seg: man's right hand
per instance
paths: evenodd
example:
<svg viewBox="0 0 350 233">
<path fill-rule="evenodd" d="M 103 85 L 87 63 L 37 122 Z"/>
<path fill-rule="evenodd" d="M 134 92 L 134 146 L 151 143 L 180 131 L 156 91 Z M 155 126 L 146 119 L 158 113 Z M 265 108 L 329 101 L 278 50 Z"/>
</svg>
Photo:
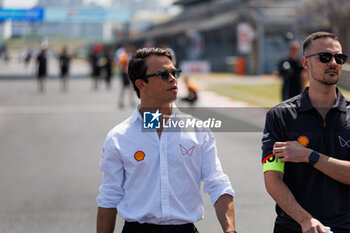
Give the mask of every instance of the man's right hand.
<svg viewBox="0 0 350 233">
<path fill-rule="evenodd" d="M 98 207 L 97 218 L 96 229 L 96 233 L 112 233 L 114 232 L 115 224 L 117 213 L 117 209 L 115 208 L 106 208 Z"/>
<path fill-rule="evenodd" d="M 302 230 L 303 233 L 326 233 L 326 230 L 323 224 L 316 219 L 315 218 L 311 218 L 310 220 L 305 221 L 301 224 Z"/>
</svg>

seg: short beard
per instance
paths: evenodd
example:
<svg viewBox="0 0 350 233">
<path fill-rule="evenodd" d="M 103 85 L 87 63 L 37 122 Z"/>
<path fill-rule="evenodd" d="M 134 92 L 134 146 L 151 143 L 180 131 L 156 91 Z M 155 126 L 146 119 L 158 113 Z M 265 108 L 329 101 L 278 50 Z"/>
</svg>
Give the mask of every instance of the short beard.
<svg viewBox="0 0 350 233">
<path fill-rule="evenodd" d="M 328 78 L 324 77 L 320 80 L 319 80 L 322 84 L 329 85 L 333 85 L 337 84 L 337 83 L 339 80 L 340 72 L 339 74 L 338 70 L 330 68 L 331 69 L 327 69 L 326 71 L 326 75 L 328 71 L 332 71 L 331 70 L 336 72 L 336 75 L 332 77 Z M 338 77 L 335 77 L 336 76 Z"/>
<path fill-rule="evenodd" d="M 335 79 L 333 78 L 331 79 L 329 78 L 324 77 L 320 80 L 318 80 L 320 83 L 331 86 L 332 85 L 338 84 L 336 83 L 339 81 L 339 77 Z"/>
</svg>

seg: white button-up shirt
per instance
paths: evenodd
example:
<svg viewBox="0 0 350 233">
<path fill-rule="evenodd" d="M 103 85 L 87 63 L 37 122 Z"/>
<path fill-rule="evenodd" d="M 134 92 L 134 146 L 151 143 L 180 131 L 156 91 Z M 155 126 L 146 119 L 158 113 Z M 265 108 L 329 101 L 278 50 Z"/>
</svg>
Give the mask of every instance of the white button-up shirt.
<svg viewBox="0 0 350 233">
<path fill-rule="evenodd" d="M 201 180 L 204 182 L 204 192 L 209 194 L 213 205 L 221 195 L 226 194 L 234 195 L 229 178 L 223 172 L 216 150 L 215 139 L 210 131 L 195 132 L 184 129 L 179 132 L 168 132 L 164 128 L 160 138 L 155 130 L 151 132 L 142 131 L 143 119 L 137 107 L 133 115 L 110 131 L 106 138 L 99 169 L 103 172 L 103 180 L 97 200 L 98 206 L 105 208 L 116 208 L 121 217 L 128 221 L 136 221 L 142 223 L 161 224 L 183 224 L 196 222 L 203 218 L 203 202 L 200 193 Z"/>
</svg>

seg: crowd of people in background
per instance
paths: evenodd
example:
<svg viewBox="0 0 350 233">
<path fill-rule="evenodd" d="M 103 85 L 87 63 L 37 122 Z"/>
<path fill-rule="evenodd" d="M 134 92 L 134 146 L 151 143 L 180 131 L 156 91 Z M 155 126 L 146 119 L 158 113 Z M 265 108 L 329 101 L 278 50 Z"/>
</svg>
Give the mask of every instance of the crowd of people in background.
<svg viewBox="0 0 350 233">
<path fill-rule="evenodd" d="M 104 82 L 107 91 L 110 91 L 112 87 L 112 79 L 115 74 L 119 79 L 118 86 L 120 86 L 120 92 L 117 104 L 119 108 L 124 108 L 127 101 L 130 106 L 134 106 L 135 102 L 133 96 L 133 92 L 128 75 L 128 64 L 132 56 L 136 49 L 134 45 L 125 43 L 116 48 L 115 46 L 96 43 L 89 47 L 89 51 L 86 57 L 90 67 L 90 74 L 92 81 L 92 89 L 97 92 Z M 54 57 L 57 59 L 59 68 L 60 88 L 62 92 L 68 92 L 68 83 L 70 72 L 70 64 L 75 55 L 73 52 L 69 52 L 67 46 L 63 46 L 60 52 L 55 52 L 42 45 L 39 50 L 29 48 L 21 56 L 26 68 L 32 60 L 35 62 L 35 69 L 34 73 L 37 78 L 39 92 L 44 94 L 45 90 L 46 81 L 48 74 L 48 57 Z M 291 40 L 288 46 L 289 55 L 281 60 L 276 67 L 276 75 L 280 77 L 282 81 L 281 99 L 286 100 L 300 93 L 306 87 L 307 83 L 306 73 L 300 62 L 300 45 L 297 41 Z M 181 100 L 187 102 L 192 106 L 198 101 L 198 88 L 190 79 L 187 73 L 183 78 L 187 93 Z M 168 44 L 162 44 L 160 47 L 169 51 L 173 58 L 174 65 L 178 67 L 175 53 Z M 128 100 L 125 100 L 126 96 Z"/>
<path fill-rule="evenodd" d="M 131 58 L 133 54 L 136 50 L 135 46 L 131 44 L 122 44 L 119 48 L 115 50 L 114 55 L 112 57 L 113 50 L 107 46 L 103 46 L 102 44 L 95 44 L 92 48 L 89 57 L 89 61 L 91 69 L 91 75 L 93 83 L 93 88 L 96 92 L 99 89 L 100 83 L 104 80 L 106 84 L 106 89 L 109 90 L 111 89 L 111 78 L 113 77 L 113 73 L 117 74 L 120 79 L 119 86 L 120 84 L 120 92 L 118 102 L 118 108 L 124 108 L 126 103 L 125 97 L 126 95 L 130 106 L 134 107 L 136 104 L 134 100 L 134 94 L 130 82 L 128 75 L 128 65 Z M 197 88 L 190 82 L 188 77 L 186 77 L 185 82 L 188 91 L 188 95 L 181 100 L 186 101 L 193 105 L 197 101 L 198 97 L 197 92 Z M 176 66 L 176 58 L 175 53 L 169 46 L 165 44 L 161 47 L 168 49 L 173 58 L 173 61 Z"/>
<path fill-rule="evenodd" d="M 115 75 L 119 79 L 116 83 L 120 90 L 117 104 L 119 108 L 123 108 L 127 105 L 133 107 L 137 104 L 134 96 L 133 89 L 128 76 L 128 65 L 133 53 L 137 50 L 133 44 L 122 44 L 116 48 L 113 46 L 100 43 L 96 43 L 88 47 L 88 51 L 85 55 L 85 60 L 89 63 L 90 69 L 90 75 L 92 82 L 92 91 L 99 91 L 103 85 L 108 92 L 112 89 L 112 79 Z M 47 44 L 43 44 L 38 48 L 28 47 L 20 52 L 18 56 L 18 60 L 23 63 L 26 69 L 32 69 L 32 75 L 37 79 L 37 89 L 39 93 L 45 93 L 47 80 L 50 70 L 50 76 L 52 76 L 52 69 L 49 65 L 49 60 L 56 60 L 58 70 L 57 75 L 60 81 L 59 88 L 62 93 L 68 92 L 69 86 L 69 79 L 72 68 L 72 60 L 77 57 L 77 52 L 70 50 L 66 44 L 54 49 L 50 48 Z M 179 100 L 187 102 L 192 106 L 198 101 L 198 88 L 189 78 L 186 74 L 184 80 L 184 85 L 188 92 L 186 96 Z M 161 47 L 168 50 L 172 56 L 174 65 L 178 67 L 175 53 L 168 44 L 162 44 Z"/>
<path fill-rule="evenodd" d="M 23 51 L 19 53 L 18 58 L 19 61 L 24 63 L 25 68 L 28 69 L 30 68 L 30 64 L 33 63 L 33 69 L 32 74 L 36 77 L 38 85 L 38 92 L 43 94 L 46 90 L 46 82 L 48 75 L 49 67 L 48 63 L 50 58 L 52 57 L 57 60 L 58 68 L 59 71 L 58 76 L 60 79 L 60 91 L 64 92 L 68 91 L 68 80 L 70 68 L 70 63 L 75 54 L 70 54 L 66 45 L 62 47 L 60 52 L 56 52 L 48 47 L 48 46 L 44 44 L 37 49 L 30 47 Z"/>
</svg>

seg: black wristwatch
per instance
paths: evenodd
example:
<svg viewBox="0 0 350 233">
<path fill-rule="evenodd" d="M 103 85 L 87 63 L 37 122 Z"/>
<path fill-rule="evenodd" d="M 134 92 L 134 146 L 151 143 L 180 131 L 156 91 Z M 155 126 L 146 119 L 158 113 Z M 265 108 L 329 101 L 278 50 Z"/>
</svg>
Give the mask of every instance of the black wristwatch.
<svg viewBox="0 0 350 233">
<path fill-rule="evenodd" d="M 318 161 L 320 156 L 318 152 L 314 151 L 312 151 L 309 156 L 309 164 L 312 166 Z"/>
</svg>

